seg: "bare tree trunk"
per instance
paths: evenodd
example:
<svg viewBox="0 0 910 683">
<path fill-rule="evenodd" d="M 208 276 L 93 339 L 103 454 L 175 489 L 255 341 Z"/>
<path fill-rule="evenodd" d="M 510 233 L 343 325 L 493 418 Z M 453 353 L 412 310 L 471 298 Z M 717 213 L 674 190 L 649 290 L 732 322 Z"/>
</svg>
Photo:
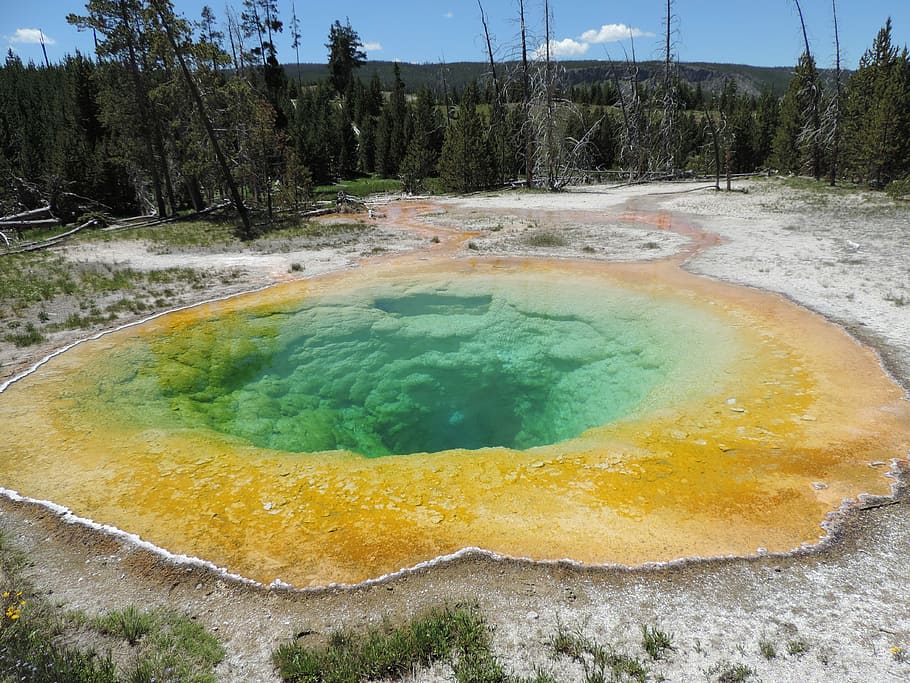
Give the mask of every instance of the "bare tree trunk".
<svg viewBox="0 0 910 683">
<path fill-rule="evenodd" d="M 819 100 L 820 96 L 817 71 L 810 86 L 809 121 L 804 131 L 810 138 L 810 151 L 812 174 L 817 181 L 821 179 L 821 158 L 819 137 L 821 125 L 819 107 Z M 800 19 L 804 40 L 807 63 L 812 61 L 811 54 L 804 17 L 799 0 L 794 0 Z"/>
<path fill-rule="evenodd" d="M 836 183 L 837 171 L 840 149 L 840 120 L 841 106 L 843 99 L 843 88 L 841 66 L 841 56 L 839 44 L 839 36 L 836 7 L 836 0 L 832 0 L 832 9 L 834 24 L 835 52 L 836 61 L 835 82 L 835 99 L 833 105 L 833 118 L 832 150 L 829 174 L 829 184 L 833 187 Z"/>
<path fill-rule="evenodd" d="M 505 166 L 505 145 L 503 139 L 504 131 L 502 111 L 502 99 L 500 91 L 500 85 L 497 74 L 491 39 L 485 13 L 481 1 L 478 1 L 487 49 L 494 91 L 494 101 L 492 105 L 492 114 L 491 118 L 492 138 L 494 145 L 498 148 L 494 150 L 496 157 L 496 163 L 500 181 L 505 180 L 504 172 Z"/>
<path fill-rule="evenodd" d="M 184 78 L 196 104 L 200 120 L 210 140 L 225 181 L 228 186 L 234 206 L 240 216 L 244 228 L 239 235 L 241 239 L 251 239 L 254 235 L 248 212 L 243 202 L 211 123 L 208 117 L 199 89 L 192 77 L 180 47 L 177 42 L 167 15 L 162 8 L 159 0 L 150 0 L 156 11 L 166 32 L 168 39 L 180 65 Z"/>
<path fill-rule="evenodd" d="M 720 177 L 721 159 L 720 146 L 718 136 L 718 131 L 710 114 L 706 106 L 704 112 L 706 120 L 708 124 L 712 139 L 715 157 L 715 189 L 719 191 L 720 189 Z"/>
<path fill-rule="evenodd" d="M 441 61 L 441 72 L 444 95 L 444 104 L 446 120 L 446 129 L 451 123 L 451 115 L 449 101 L 448 87 L 446 74 L 447 68 L 445 60 Z"/>
<path fill-rule="evenodd" d="M 533 160 L 534 154 L 532 138 L 530 127 L 530 80 L 527 53 L 526 28 L 524 10 L 524 0 L 519 0 L 521 42 L 522 60 L 523 94 L 524 119 L 523 128 L 525 136 L 525 162 L 526 187 L 531 188 L 533 183 Z"/>
<path fill-rule="evenodd" d="M 545 14 L 545 41 L 546 107 L 546 133 L 545 137 L 546 155 L 546 168 L 548 188 L 552 190 L 556 188 L 556 174 L 554 166 L 554 152 L 553 139 L 554 135 L 553 106 L 553 83 L 550 47 L 550 19 L 549 0 L 545 0 L 544 4 Z"/>
</svg>

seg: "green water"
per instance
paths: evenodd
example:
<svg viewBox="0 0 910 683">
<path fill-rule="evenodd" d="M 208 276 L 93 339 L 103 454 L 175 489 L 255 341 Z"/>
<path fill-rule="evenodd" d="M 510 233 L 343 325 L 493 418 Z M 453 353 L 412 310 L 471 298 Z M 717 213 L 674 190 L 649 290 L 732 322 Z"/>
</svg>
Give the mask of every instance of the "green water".
<svg viewBox="0 0 910 683">
<path fill-rule="evenodd" d="M 124 364 L 130 372 L 104 390 L 119 409 L 132 402 L 135 415 L 153 422 L 165 416 L 185 427 L 210 429 L 260 447 L 292 452 L 348 450 L 370 457 L 500 445 L 520 449 L 562 441 L 627 415 L 684 365 L 694 338 L 680 333 L 697 327 L 696 339 L 717 334 L 705 320 L 693 326 L 690 314 L 617 289 L 579 291 L 570 283 L 511 281 L 504 277 L 501 286 L 495 278 L 426 284 L 407 282 L 349 296 L 303 302 L 280 310 L 251 310 L 197 323 L 184 334 L 162 337 Z"/>
</svg>

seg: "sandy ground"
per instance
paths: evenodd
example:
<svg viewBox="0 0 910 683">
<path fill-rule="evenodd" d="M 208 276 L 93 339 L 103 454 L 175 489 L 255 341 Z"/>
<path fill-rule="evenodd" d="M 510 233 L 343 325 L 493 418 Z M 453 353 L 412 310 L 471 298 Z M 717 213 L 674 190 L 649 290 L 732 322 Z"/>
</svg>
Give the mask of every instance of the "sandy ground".
<svg viewBox="0 0 910 683">
<path fill-rule="evenodd" d="M 129 604 L 164 605 L 185 611 L 220 635 L 230 652 L 217 672 L 224 681 L 276 681 L 269 655 L 278 644 L 296 636 L 316 639 L 335 629 L 406 619 L 425 607 L 462 600 L 476 601 L 494 628 L 494 649 L 509 670 L 522 676 L 548 670 L 560 681 L 583 680 L 583 668 L 551 657 L 548 644 L 559 625 L 640 657 L 640 626 L 650 624 L 673 633 L 676 650 L 667 660 L 651 664 L 651 680 L 714 681 L 732 664 L 747 664 L 755 673 L 751 681 L 910 681 L 910 665 L 891 649 L 910 650 L 910 505 L 901 495 L 887 504 L 848 512 L 840 531 L 821 549 L 792 556 L 690 562 L 635 570 L 595 569 L 505 561 L 474 554 L 358 588 L 299 592 L 250 587 L 197 567 L 173 565 L 126 542 L 94 533 L 35 506 L 0 499 L 0 527 L 29 555 L 31 579 L 55 601 L 93 613 Z M 505 253 L 613 260 L 676 258 L 695 273 L 778 292 L 830 318 L 878 350 L 885 366 L 905 389 L 910 389 L 910 209 L 864 194 L 800 194 L 771 180 L 744 184 L 748 192 L 728 194 L 671 185 L 628 188 L 590 188 L 566 193 L 482 195 L 443 201 L 428 219 L 436 230 L 411 229 L 410 209 L 390 210 L 382 239 L 370 234 L 359 244 L 280 254 L 152 254 L 136 243 L 114 243 L 93 254 L 73 252 L 70 257 L 128 260 L 132 267 L 160 267 L 173 264 L 243 268 L 242 282 L 250 287 L 289 277 L 287 263 L 303 263 L 302 277 L 351 266 L 380 243 L 383 249 L 452 248 L 454 257 Z M 442 667 L 415 673 L 413 680 L 452 680 L 451 672 Z M 778 655 L 768 660 L 759 653 L 759 641 L 771 642 Z M 471 231 L 456 240 L 450 229 Z M 33 361 L 43 348 L 16 364 Z"/>
</svg>

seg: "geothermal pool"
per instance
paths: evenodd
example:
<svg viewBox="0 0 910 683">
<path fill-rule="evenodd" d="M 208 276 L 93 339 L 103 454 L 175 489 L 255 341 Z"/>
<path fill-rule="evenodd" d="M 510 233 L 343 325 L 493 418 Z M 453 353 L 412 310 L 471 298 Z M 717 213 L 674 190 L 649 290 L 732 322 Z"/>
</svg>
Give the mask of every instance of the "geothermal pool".
<svg viewBox="0 0 910 683">
<path fill-rule="evenodd" d="M 74 514 L 133 533 L 169 552 L 197 556 L 253 580 L 311 586 L 363 581 L 475 546 L 506 556 L 596 564 L 660 562 L 685 557 L 785 551 L 820 540 L 822 520 L 848 497 L 889 493 L 888 462 L 907 455 L 910 427 L 906 402 L 872 355 L 838 329 L 777 297 L 689 276 L 672 264 L 616 265 L 545 260 L 469 260 L 405 258 L 175 312 L 77 345 L 10 386 L 0 397 L 0 418 L 6 433 L 0 459 L 0 486 L 71 508 Z"/>
</svg>

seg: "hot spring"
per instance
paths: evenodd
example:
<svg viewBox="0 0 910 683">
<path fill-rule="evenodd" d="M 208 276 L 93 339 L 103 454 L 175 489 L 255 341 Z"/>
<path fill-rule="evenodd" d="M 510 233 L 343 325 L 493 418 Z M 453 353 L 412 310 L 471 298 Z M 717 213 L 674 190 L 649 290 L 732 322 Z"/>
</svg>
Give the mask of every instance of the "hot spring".
<svg viewBox="0 0 910 683">
<path fill-rule="evenodd" d="M 836 328 L 778 298 L 689 276 L 671 265 L 609 266 L 555 261 L 410 259 L 287 285 L 166 315 L 74 347 L 12 385 L 0 397 L 0 420 L 5 427 L 0 484 L 23 495 L 64 505 L 78 515 L 131 532 L 171 552 L 196 556 L 265 583 L 278 578 L 297 586 L 362 581 L 472 546 L 518 557 L 632 564 L 685 557 L 756 553 L 756 549 L 787 550 L 818 540 L 825 515 L 856 494 L 890 492 L 880 463 L 907 453 L 908 416 L 899 391 L 881 371 L 875 358 Z"/>
</svg>

